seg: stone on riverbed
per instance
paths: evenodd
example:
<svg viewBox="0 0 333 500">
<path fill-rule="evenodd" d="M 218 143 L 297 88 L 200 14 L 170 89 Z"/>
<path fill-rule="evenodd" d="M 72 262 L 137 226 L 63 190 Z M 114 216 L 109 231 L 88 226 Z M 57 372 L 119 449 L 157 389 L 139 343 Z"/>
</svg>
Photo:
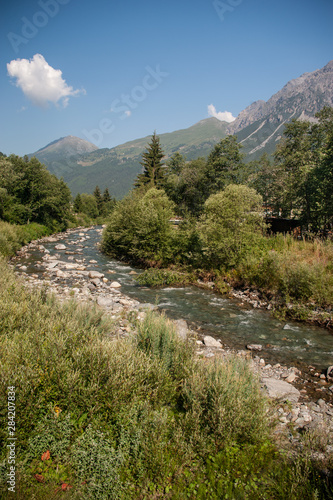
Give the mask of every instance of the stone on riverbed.
<svg viewBox="0 0 333 500">
<path fill-rule="evenodd" d="M 296 388 L 290 384 L 284 381 L 273 378 L 263 378 L 262 381 L 264 386 L 267 391 L 269 397 L 275 399 L 283 401 L 297 402 L 300 396 L 300 392 Z"/>
<path fill-rule="evenodd" d="M 90 271 L 89 274 L 89 278 L 94 279 L 102 279 L 104 276 L 104 274 L 96 271 Z"/>
<path fill-rule="evenodd" d="M 262 349 L 262 345 L 258 344 L 251 344 L 246 346 L 247 349 L 253 351 L 261 351 Z"/>
<path fill-rule="evenodd" d="M 114 300 L 108 297 L 105 297 L 101 296 L 97 298 L 97 304 L 102 307 L 109 308 L 113 308 L 114 304 L 115 304 Z"/>
<path fill-rule="evenodd" d="M 55 249 L 58 250 L 66 250 L 66 246 L 63 244 L 59 244 L 55 246 Z"/>
<path fill-rule="evenodd" d="M 210 336 L 205 336 L 203 340 L 204 343 L 206 347 L 221 348 L 221 343 L 212 337 Z"/>
<path fill-rule="evenodd" d="M 333 364 L 331 367 L 330 365 L 327 369 L 327 373 L 326 375 L 328 380 L 331 381 L 333 380 Z"/>
<path fill-rule="evenodd" d="M 113 288 L 117 288 L 121 287 L 121 284 L 119 282 L 113 281 L 115 282 L 111 282 L 110 287 Z"/>
</svg>

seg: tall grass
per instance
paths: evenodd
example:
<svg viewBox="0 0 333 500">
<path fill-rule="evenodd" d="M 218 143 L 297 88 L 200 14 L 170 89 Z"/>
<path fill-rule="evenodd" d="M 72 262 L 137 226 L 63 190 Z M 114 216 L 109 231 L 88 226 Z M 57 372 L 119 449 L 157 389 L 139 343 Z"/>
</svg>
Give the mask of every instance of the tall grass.
<svg viewBox="0 0 333 500">
<path fill-rule="evenodd" d="M 23 288 L 4 261 L 0 259 L 0 439 L 1 445 L 0 468 L 0 497 L 6 499 L 7 447 L 7 386 L 15 386 L 16 421 L 17 493 L 11 497 L 20 499 L 73 498 L 124 499 L 193 498 L 194 492 L 201 498 L 221 498 L 230 492 L 236 498 L 285 498 L 279 491 L 280 481 L 286 477 L 279 471 L 294 470 L 296 465 L 284 461 L 270 442 L 266 402 L 260 392 L 258 382 L 245 362 L 238 359 L 210 363 L 196 358 L 192 342 L 180 340 L 169 321 L 150 311 L 142 322 L 131 319 L 133 328 L 138 332 L 126 340 L 117 340 L 115 332 L 119 327 L 97 309 L 71 301 L 61 304 L 44 289 L 33 293 Z M 305 489 L 315 492 L 310 473 L 300 472 L 304 484 L 293 498 L 303 498 Z M 287 492 L 292 480 L 287 478 L 286 484 Z M 318 489 L 318 498 L 324 498 Z M 242 494 L 241 484 L 246 494 Z"/>
<path fill-rule="evenodd" d="M 265 250 L 260 257 L 251 255 L 239 265 L 234 274 L 237 279 L 245 284 L 257 286 L 267 293 L 275 294 L 286 302 L 290 300 L 302 303 L 309 303 L 324 308 L 331 308 L 333 304 L 333 243 L 329 241 L 322 241 L 318 240 L 310 241 L 303 240 L 299 241 L 287 236 L 279 235 L 275 237 L 267 238 Z"/>
</svg>

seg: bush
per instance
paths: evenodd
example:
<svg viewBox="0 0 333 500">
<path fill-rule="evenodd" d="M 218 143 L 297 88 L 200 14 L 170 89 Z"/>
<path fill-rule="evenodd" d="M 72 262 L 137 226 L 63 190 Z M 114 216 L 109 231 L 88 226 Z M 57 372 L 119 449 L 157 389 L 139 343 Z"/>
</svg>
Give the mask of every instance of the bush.
<svg viewBox="0 0 333 500">
<path fill-rule="evenodd" d="M 167 197 L 164 191 L 152 188 L 143 195 L 137 191 L 133 192 L 121 202 L 117 204 L 110 217 L 106 228 L 103 235 L 102 249 L 107 254 L 124 258 L 139 262 L 169 262 L 172 258 L 172 243 L 174 235 L 172 227 L 169 221 L 173 215 L 173 210 L 174 204 Z"/>
<path fill-rule="evenodd" d="M 222 267 L 229 268 L 238 264 L 249 252 L 258 247 L 263 237 L 264 222 L 261 212 L 262 198 L 253 189 L 240 185 L 228 185 L 225 190 L 209 197 L 205 204 L 204 212 L 199 221 L 198 226 L 198 232 L 202 244 L 204 257 L 207 264 L 212 266 L 217 269 Z"/>
</svg>

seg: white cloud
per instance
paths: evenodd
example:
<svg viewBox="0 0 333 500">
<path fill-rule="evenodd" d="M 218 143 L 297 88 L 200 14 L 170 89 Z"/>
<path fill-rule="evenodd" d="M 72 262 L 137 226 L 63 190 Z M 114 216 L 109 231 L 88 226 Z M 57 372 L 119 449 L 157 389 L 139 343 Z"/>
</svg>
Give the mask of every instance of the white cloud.
<svg viewBox="0 0 333 500">
<path fill-rule="evenodd" d="M 132 114 L 130 110 L 126 110 L 125 113 L 126 117 L 132 116 L 130 115 Z"/>
<path fill-rule="evenodd" d="M 221 112 L 217 112 L 215 107 L 213 104 L 209 104 L 211 105 L 208 105 L 208 115 L 216 118 L 221 121 L 225 121 L 229 123 L 235 120 L 237 118 L 233 116 L 231 112 L 227 111 Z"/>
<path fill-rule="evenodd" d="M 56 105 L 61 102 L 64 108 L 68 105 L 69 97 L 77 95 L 81 93 L 85 94 L 85 90 L 74 90 L 73 87 L 67 85 L 65 80 L 63 79 L 61 70 L 55 69 L 49 65 L 41 54 L 35 54 L 31 60 L 25 59 L 16 59 L 7 64 L 7 68 L 9 76 L 16 78 L 16 86 L 20 88 L 28 99 L 34 104 L 41 107 L 46 107 L 50 101 Z"/>
</svg>

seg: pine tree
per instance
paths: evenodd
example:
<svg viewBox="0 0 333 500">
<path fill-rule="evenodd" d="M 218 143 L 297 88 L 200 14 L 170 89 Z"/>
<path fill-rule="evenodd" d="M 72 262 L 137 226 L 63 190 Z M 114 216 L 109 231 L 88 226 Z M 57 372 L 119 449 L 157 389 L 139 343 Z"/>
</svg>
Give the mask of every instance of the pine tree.
<svg viewBox="0 0 333 500">
<path fill-rule="evenodd" d="M 105 188 L 102 198 L 104 204 L 105 204 L 111 201 L 111 198 L 109 193 L 108 188 Z"/>
<path fill-rule="evenodd" d="M 80 193 L 78 193 L 74 200 L 74 210 L 77 214 L 78 213 L 82 212 L 82 202 Z"/>
<path fill-rule="evenodd" d="M 142 160 L 140 163 L 143 167 L 143 172 L 137 176 L 135 183 L 135 187 L 139 187 L 144 186 L 149 184 L 153 187 L 161 187 L 164 177 L 164 164 L 162 163 L 162 159 L 164 156 L 160 143 L 159 137 L 157 136 L 155 131 L 152 138 L 152 139 L 142 156 Z"/>
<path fill-rule="evenodd" d="M 94 190 L 93 194 L 96 200 L 98 212 L 101 213 L 103 205 L 103 201 L 101 193 L 99 186 L 96 186 L 95 190 Z"/>
</svg>

